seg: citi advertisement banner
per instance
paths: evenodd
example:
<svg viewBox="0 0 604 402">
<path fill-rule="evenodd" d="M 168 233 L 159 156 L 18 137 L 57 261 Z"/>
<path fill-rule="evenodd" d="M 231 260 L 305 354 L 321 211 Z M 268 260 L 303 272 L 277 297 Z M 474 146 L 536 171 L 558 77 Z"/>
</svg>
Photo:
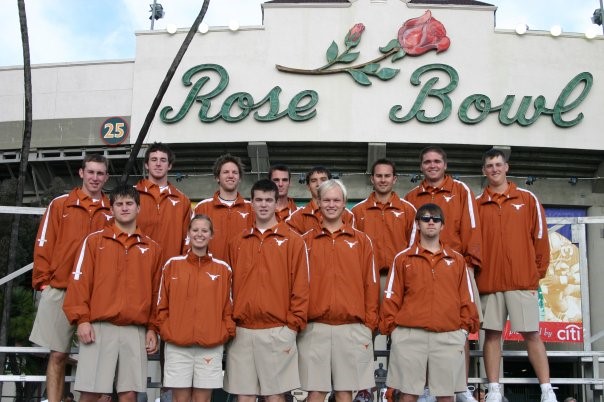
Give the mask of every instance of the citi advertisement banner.
<svg viewBox="0 0 604 402">
<path fill-rule="evenodd" d="M 547 271 L 546 277 L 541 280 L 538 292 L 540 315 L 540 335 L 544 342 L 583 343 L 583 333 L 581 297 L 580 259 L 578 246 L 572 242 L 570 225 L 550 227 L 549 235 L 550 247 L 550 264 Z M 585 209 L 553 208 L 546 208 L 547 217 L 580 217 L 585 216 Z M 509 320 L 504 329 L 504 339 L 522 341 L 521 335 L 510 331 L 510 325 Z"/>
</svg>

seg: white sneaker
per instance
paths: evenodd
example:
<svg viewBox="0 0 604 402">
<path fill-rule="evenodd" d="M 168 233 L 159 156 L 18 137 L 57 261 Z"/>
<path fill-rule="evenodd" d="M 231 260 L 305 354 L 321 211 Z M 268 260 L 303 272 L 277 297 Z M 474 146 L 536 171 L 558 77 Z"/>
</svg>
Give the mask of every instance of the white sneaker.
<svg viewBox="0 0 604 402">
<path fill-rule="evenodd" d="M 466 389 L 466 391 L 457 393 L 455 394 L 456 400 L 456 402 L 478 402 L 474 397 L 472 393 L 469 389 Z"/>
<path fill-rule="evenodd" d="M 423 394 L 419 396 L 418 401 L 419 402 L 436 402 L 436 398 L 430 395 L 429 388 L 425 386 Z"/>
<path fill-rule="evenodd" d="M 550 388 L 549 390 L 541 394 L 541 402 L 557 402 L 557 399 L 554 390 Z"/>
<path fill-rule="evenodd" d="M 498 388 L 498 389 L 487 392 L 485 400 L 485 402 L 502 402 L 502 399 L 501 388 Z"/>
</svg>

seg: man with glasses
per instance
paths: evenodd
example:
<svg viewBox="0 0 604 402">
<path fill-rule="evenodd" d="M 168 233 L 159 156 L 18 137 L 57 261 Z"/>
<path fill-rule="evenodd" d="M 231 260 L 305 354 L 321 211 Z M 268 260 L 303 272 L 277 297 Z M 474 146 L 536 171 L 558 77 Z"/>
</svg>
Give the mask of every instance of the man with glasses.
<svg viewBox="0 0 604 402">
<path fill-rule="evenodd" d="M 463 256 L 441 241 L 440 235 L 444 228 L 445 222 L 442 208 L 430 203 L 419 207 L 415 218 L 419 233 L 419 241 L 396 256 L 388 276 L 379 324 L 380 332 L 391 336 L 392 342 L 387 381 L 387 386 L 401 390 L 403 402 L 415 401 L 422 394 L 427 381 L 431 394 L 440 402 L 452 402 L 459 377 L 464 375 L 464 347 L 468 333 L 478 330 L 479 321 L 471 290 L 470 277 Z"/>
<path fill-rule="evenodd" d="M 434 203 L 442 209 L 449 223 L 444 228 L 440 237 L 441 241 L 463 255 L 472 280 L 472 288 L 477 304 L 477 310 L 481 315 L 480 301 L 474 279 L 474 270 L 479 271 L 481 264 L 481 238 L 480 223 L 477 211 L 475 197 L 473 193 L 466 184 L 445 174 L 447 167 L 447 154 L 441 147 L 430 146 L 423 149 L 420 154 L 420 168 L 424 178 L 420 185 L 411 190 L 404 198 L 410 202 L 417 208 L 426 203 Z M 469 342 L 465 347 L 466 364 L 465 369 L 466 379 L 461 378 L 457 390 L 457 402 L 477 402 L 467 387 L 467 376 L 470 364 L 469 357 Z"/>
</svg>

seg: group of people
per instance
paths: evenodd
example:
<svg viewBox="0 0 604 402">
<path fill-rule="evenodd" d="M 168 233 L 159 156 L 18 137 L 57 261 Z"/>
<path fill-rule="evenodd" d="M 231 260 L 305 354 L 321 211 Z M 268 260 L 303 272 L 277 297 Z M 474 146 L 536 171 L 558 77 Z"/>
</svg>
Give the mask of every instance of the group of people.
<svg viewBox="0 0 604 402">
<path fill-rule="evenodd" d="M 537 287 L 549 264 L 549 244 L 544 210 L 534 195 L 507 180 L 507 155 L 494 148 L 483 156 L 483 169 L 488 185 L 477 199 L 466 185 L 446 174 L 447 160 L 444 149 L 433 146 L 421 150 L 420 167 L 425 179 L 402 199 L 393 190 L 397 177 L 394 161 L 377 159 L 371 169 L 372 194 L 348 211 L 346 187 L 323 167 L 313 168 L 305 177 L 312 200 L 300 209 L 288 195 L 291 174 L 285 165 L 272 166 L 267 177 L 252 184 L 249 202 L 238 191 L 244 170 L 240 159 L 227 153 L 216 160 L 213 171 L 219 190 L 192 210 L 190 200 L 167 180 L 175 155 L 164 143 L 153 143 L 147 149 L 144 162 L 148 176 L 133 186 L 117 186 L 108 197 L 101 191 L 107 180 L 107 161 L 101 156 L 87 155 L 80 170 L 82 186 L 53 200 L 42 217 L 34 251 L 33 287 L 42 293 L 30 340 L 51 350 L 47 371 L 48 401 L 60 402 L 67 358 L 75 330 L 81 345 L 74 389 L 81 393 L 81 401 L 95 401 L 115 388 L 121 401 L 136 401 L 136 392 L 146 391 L 147 354 L 155 353 L 164 341 L 163 386 L 172 390 L 173 401 L 209 402 L 212 389 L 223 388 L 243 402 L 252 402 L 260 394 L 270 402 L 283 401 L 285 392 L 298 388 L 308 391 L 308 402 L 320 402 L 333 390 L 337 402 L 351 402 L 353 391 L 375 387 L 373 341 L 376 332 L 392 336 L 387 385 L 400 391 L 402 402 L 415 402 L 426 386 L 439 402 L 476 401 L 467 387 L 468 351 L 467 335 L 481 328 L 485 330 L 484 358 L 488 381 L 487 401 L 502 401 L 499 374 L 502 330 L 509 313 L 512 329 L 524 335 L 530 360 L 541 383 L 542 402 L 555 402 L 544 345 L 540 338 Z M 226 346 L 226 369 L 222 377 L 222 356 Z M 380 296 L 380 273 L 387 273 Z"/>
</svg>

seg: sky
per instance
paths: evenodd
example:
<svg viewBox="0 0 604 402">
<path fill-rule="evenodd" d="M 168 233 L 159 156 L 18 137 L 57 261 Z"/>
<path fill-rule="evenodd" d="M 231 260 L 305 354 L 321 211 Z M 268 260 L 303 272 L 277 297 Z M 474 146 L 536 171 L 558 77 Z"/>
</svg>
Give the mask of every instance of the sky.
<svg viewBox="0 0 604 402">
<path fill-rule="evenodd" d="M 29 31 L 30 51 L 32 64 L 54 63 L 99 60 L 131 59 L 135 57 L 135 32 L 150 29 L 150 0 L 26 0 L 26 11 Z M 554 25 L 560 25 L 564 32 L 576 32 L 583 33 L 593 26 L 590 20 L 594 10 L 599 7 L 599 0 L 481 0 L 499 7 L 496 13 L 496 28 L 513 29 L 520 23 L 528 25 L 531 30 L 548 30 Z M 262 25 L 261 0 L 211 0 L 204 22 L 211 26 L 228 26 L 231 20 L 237 20 L 240 26 Z M 17 0 L 3 1 L 3 22 L 0 26 L 0 35 L 3 43 L 0 49 L 0 66 L 22 65 L 22 55 Z M 199 12 L 203 1 L 181 0 L 159 0 L 165 11 L 165 18 L 155 21 L 155 29 L 165 29 L 168 23 L 181 28 L 189 27 Z M 603 34 L 601 28 L 597 32 Z"/>
</svg>

